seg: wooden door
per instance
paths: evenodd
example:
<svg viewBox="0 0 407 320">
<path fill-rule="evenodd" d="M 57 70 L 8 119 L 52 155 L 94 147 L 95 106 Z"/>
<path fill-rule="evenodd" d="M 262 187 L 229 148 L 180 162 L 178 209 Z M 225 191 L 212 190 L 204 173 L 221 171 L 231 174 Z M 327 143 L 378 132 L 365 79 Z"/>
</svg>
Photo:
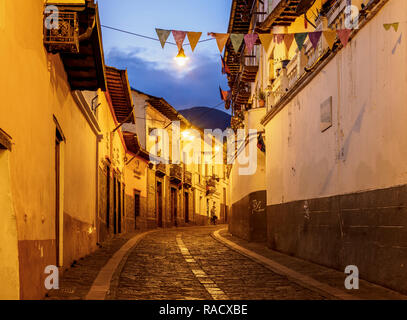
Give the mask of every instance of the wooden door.
<svg viewBox="0 0 407 320">
<path fill-rule="evenodd" d="M 156 197 L 157 219 L 157 223 L 158 227 L 162 227 L 163 226 L 162 217 L 162 186 L 161 182 L 157 182 L 157 186 L 156 191 L 157 195 Z"/>
<path fill-rule="evenodd" d="M 185 192 L 184 201 L 185 219 L 185 223 L 188 223 L 189 221 L 189 193 L 187 192 Z"/>
</svg>

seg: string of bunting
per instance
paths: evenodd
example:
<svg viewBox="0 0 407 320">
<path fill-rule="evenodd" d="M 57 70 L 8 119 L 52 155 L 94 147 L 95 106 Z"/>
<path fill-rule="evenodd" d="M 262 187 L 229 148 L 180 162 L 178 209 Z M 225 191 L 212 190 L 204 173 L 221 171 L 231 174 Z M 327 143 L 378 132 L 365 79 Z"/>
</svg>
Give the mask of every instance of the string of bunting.
<svg viewBox="0 0 407 320">
<path fill-rule="evenodd" d="M 264 34 L 252 33 L 248 34 L 226 33 L 207 33 L 216 40 L 218 48 L 221 54 L 222 74 L 230 74 L 230 70 L 222 56 L 224 48 L 229 38 L 233 49 L 237 53 L 244 42 L 248 51 L 252 50 L 258 39 L 267 52 L 271 45 L 284 43 L 285 47 L 289 50 L 295 40 L 299 51 L 301 51 L 307 38 L 308 37 L 314 49 L 318 47 L 319 41 L 323 36 L 331 50 L 338 38 L 343 46 L 347 47 L 352 30 L 346 29 L 330 29 L 322 31 L 303 32 L 295 33 L 276 33 Z M 171 32 L 180 51 L 187 36 L 193 52 L 202 35 L 202 32 L 193 32 L 174 30 L 156 29 L 157 34 L 162 47 L 164 47 Z M 225 102 L 225 108 L 230 109 L 231 94 L 231 90 L 226 91 L 219 87 L 220 95 L 221 99 Z M 396 33 L 399 28 L 399 22 L 383 24 L 384 30 L 389 31 L 392 27 Z"/>
<path fill-rule="evenodd" d="M 264 48 L 268 51 L 271 45 L 284 43 L 287 49 L 290 49 L 294 41 L 300 51 L 308 37 L 313 47 L 316 49 L 320 40 L 323 36 L 331 49 L 338 38 L 344 47 L 348 44 L 350 35 L 352 30 L 344 28 L 335 30 L 331 29 L 319 31 L 292 33 L 275 33 L 265 34 L 251 33 L 247 34 L 233 33 L 215 33 L 211 32 L 207 34 L 216 40 L 219 51 L 222 53 L 227 42 L 230 39 L 233 50 L 237 53 L 244 42 L 248 51 L 251 51 L 259 39 Z M 197 32 L 173 30 L 156 29 L 157 34 L 163 49 L 171 32 L 179 50 L 187 36 L 193 52 L 202 35 L 202 32 Z M 383 26 L 387 32 L 392 28 L 397 32 L 399 28 L 399 22 L 383 24 Z M 222 59 L 222 67 L 223 71 L 227 71 L 225 62 Z"/>
</svg>

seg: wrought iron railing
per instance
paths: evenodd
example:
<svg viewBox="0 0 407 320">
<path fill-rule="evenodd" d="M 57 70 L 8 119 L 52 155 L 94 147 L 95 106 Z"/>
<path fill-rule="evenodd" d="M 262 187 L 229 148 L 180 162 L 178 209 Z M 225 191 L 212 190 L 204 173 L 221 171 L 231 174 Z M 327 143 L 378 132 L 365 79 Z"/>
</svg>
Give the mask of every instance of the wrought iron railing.
<svg viewBox="0 0 407 320">
<path fill-rule="evenodd" d="M 48 23 L 49 14 L 44 14 L 44 28 L 43 26 L 44 34 L 44 44 L 48 51 L 49 52 L 60 52 L 79 53 L 79 28 L 78 17 L 76 12 L 66 12 L 60 11 L 58 17 L 58 21 L 57 28 L 51 28 L 53 23 Z"/>
</svg>

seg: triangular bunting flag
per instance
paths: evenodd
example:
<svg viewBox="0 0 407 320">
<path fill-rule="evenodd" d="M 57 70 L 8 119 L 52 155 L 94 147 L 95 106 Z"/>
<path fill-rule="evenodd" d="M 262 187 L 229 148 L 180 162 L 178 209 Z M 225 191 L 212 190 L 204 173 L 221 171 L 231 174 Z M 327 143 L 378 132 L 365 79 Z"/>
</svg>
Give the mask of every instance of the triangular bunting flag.
<svg viewBox="0 0 407 320">
<path fill-rule="evenodd" d="M 245 43 L 248 51 L 251 52 L 258 38 L 258 34 L 256 33 L 251 33 L 253 34 L 248 34 L 244 36 Z"/>
<path fill-rule="evenodd" d="M 244 34 L 231 34 L 230 37 L 231 42 L 235 53 L 238 53 L 239 50 L 244 38 Z"/>
<path fill-rule="evenodd" d="M 202 34 L 202 32 L 187 32 L 188 39 L 192 50 L 193 52 Z"/>
<path fill-rule="evenodd" d="M 300 51 L 302 50 L 304 43 L 307 37 L 308 33 L 296 33 L 294 36 L 296 42 L 299 50 Z"/>
<path fill-rule="evenodd" d="M 321 37 L 322 33 L 321 31 L 317 31 L 315 32 L 310 32 L 309 34 L 309 38 L 311 42 L 314 49 L 317 49 L 318 44 Z"/>
<path fill-rule="evenodd" d="M 226 91 L 222 90 L 220 86 L 219 85 L 220 95 L 222 100 L 225 101 L 228 99 L 229 95 L 229 91 Z"/>
<path fill-rule="evenodd" d="M 386 31 L 390 30 L 390 29 L 392 25 L 393 24 L 384 24 L 383 27 L 384 27 Z"/>
<path fill-rule="evenodd" d="M 175 41 L 177 45 L 179 50 L 182 48 L 183 43 L 186 36 L 186 32 L 184 31 L 179 31 L 173 30 L 172 33 Z"/>
<path fill-rule="evenodd" d="M 226 43 L 229 37 L 229 34 L 217 33 L 210 33 L 210 35 L 216 39 L 219 51 L 222 53 Z"/>
<path fill-rule="evenodd" d="M 328 30 L 330 31 L 323 31 L 324 37 L 328 45 L 331 50 L 333 49 L 333 46 L 336 40 L 336 32 L 332 30 Z"/>
<path fill-rule="evenodd" d="M 162 48 L 164 49 L 165 44 L 171 32 L 172 31 L 168 30 L 160 29 L 156 28 L 156 32 L 160 41 Z"/>
<path fill-rule="evenodd" d="M 397 32 L 398 31 L 399 23 L 393 23 L 392 25 L 395 31 Z"/>
<path fill-rule="evenodd" d="M 260 34 L 258 35 L 262 44 L 266 51 L 267 53 L 273 40 L 273 35 L 271 34 Z"/>
<path fill-rule="evenodd" d="M 348 44 L 350 35 L 352 30 L 350 29 L 341 29 L 336 31 L 340 40 L 344 47 Z"/>
<path fill-rule="evenodd" d="M 284 42 L 287 49 L 288 50 L 290 49 L 294 39 L 294 34 L 285 34 L 284 37 Z"/>
<path fill-rule="evenodd" d="M 230 74 L 230 70 L 225 61 L 223 57 L 221 55 L 222 69 L 222 74 Z"/>
</svg>

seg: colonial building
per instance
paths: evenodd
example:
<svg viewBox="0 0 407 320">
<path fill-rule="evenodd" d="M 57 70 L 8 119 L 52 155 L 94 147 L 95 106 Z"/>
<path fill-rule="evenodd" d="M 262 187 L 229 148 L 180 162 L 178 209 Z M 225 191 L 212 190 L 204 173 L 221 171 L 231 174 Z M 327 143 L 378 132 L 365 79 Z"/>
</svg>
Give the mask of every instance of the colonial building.
<svg viewBox="0 0 407 320">
<path fill-rule="evenodd" d="M 167 164 L 153 164 L 149 152 L 156 141 L 149 139 L 151 130 L 159 128 L 168 130 L 172 138 L 172 121 L 180 121 L 182 130 L 192 129 L 191 124 L 163 99 L 143 94 L 130 89 L 127 71 L 105 66 L 97 3 L 92 0 L 34 0 L 23 3 L 16 1 L 0 1 L 0 46 L 8 50 L 0 50 L 0 63 L 3 75 L 0 79 L 0 214 L 2 222 L 0 228 L 0 299 L 39 299 L 45 295 L 46 266 L 56 266 L 62 274 L 72 263 L 96 250 L 98 244 L 116 235 L 138 229 L 206 224 L 213 206 L 222 222 L 226 220 L 228 204 L 228 181 L 223 163 L 204 167 L 197 164 L 187 164 L 184 160 Z M 169 141 L 170 150 L 173 142 L 171 137 Z M 50 26 L 56 20 L 58 25 Z"/>
<path fill-rule="evenodd" d="M 124 130 L 137 134 L 143 154 L 150 154 L 156 144 L 160 142 L 161 137 L 152 136 L 153 130 L 165 130 L 169 136 L 168 144 L 170 153 L 166 156 L 159 151 L 156 157 L 152 156 L 147 170 L 146 187 L 146 197 L 140 197 L 141 209 L 136 224 L 142 228 L 179 226 L 190 225 L 201 225 L 208 224 L 213 205 L 220 222 L 225 222 L 227 218 L 229 185 L 228 178 L 226 174 L 226 166 L 223 162 L 215 164 L 210 161 L 204 163 L 202 154 L 198 162 L 188 161 L 186 160 L 193 155 L 182 154 L 177 164 L 172 158 L 173 138 L 173 123 L 179 122 L 180 126 L 179 138 L 180 148 L 195 139 L 200 143 L 203 152 L 205 142 L 203 130 L 193 127 L 190 122 L 175 110 L 165 99 L 152 96 L 137 90 L 133 88 L 132 93 L 134 104 L 134 113 L 136 117 L 135 125 L 125 125 Z M 211 146 L 206 149 L 223 153 L 223 148 L 216 148 L 217 151 Z M 155 158 L 162 163 L 153 164 Z M 192 129 L 196 131 L 196 136 L 192 136 Z M 187 131 L 191 131 L 190 136 Z"/>
<path fill-rule="evenodd" d="M 263 7 L 261 1 L 254 1 L 250 24 L 252 32 L 280 34 L 350 29 L 348 44 L 338 37 L 331 44 L 323 35 L 315 48 L 308 38 L 300 51 L 295 43 L 287 49 L 284 42 L 272 44 L 267 51 L 261 46 L 255 55 L 259 59 L 255 82 L 245 90 L 234 89 L 234 103 L 243 108 L 254 108 L 258 102 L 250 99 L 259 88 L 265 92 L 265 115 L 260 122 L 265 131 L 267 212 L 267 243 L 273 249 L 343 271 L 347 265 L 357 265 L 361 278 L 407 293 L 405 265 L 407 261 L 406 234 L 406 151 L 405 117 L 406 83 L 404 73 L 407 48 L 401 37 L 406 32 L 407 4 L 404 0 L 338 1 L 282 1 L 273 1 L 273 7 Z M 227 55 L 232 71 L 237 72 L 232 57 Z M 232 13 L 231 26 L 238 19 Z M 243 57 L 239 68 L 245 69 Z M 302 6 L 300 11 L 294 9 Z"/>
<path fill-rule="evenodd" d="M 5 1 L 0 2 L 0 47 L 8 49 L 0 51 L 0 63 L 2 71 L 0 98 L 2 102 L 0 106 L 0 171 L 1 175 L 0 210 L 2 230 L 0 238 L 0 297 L 29 299 L 42 297 L 46 290 L 44 284 L 46 266 L 51 265 L 66 267 L 74 260 L 89 253 L 96 248 L 97 236 L 96 228 L 97 224 L 97 154 L 99 134 L 93 110 L 86 102 L 80 90 L 106 90 L 106 80 L 97 4 L 92 1 L 58 1 L 61 15 L 61 22 L 71 34 L 60 35 L 59 30 L 50 31 L 44 28 L 44 1 L 39 0 L 27 2 Z M 62 35 L 62 41 L 54 40 Z"/>
<path fill-rule="evenodd" d="M 264 135 L 264 128 L 259 123 L 266 113 L 265 105 L 258 102 L 260 93 L 258 73 L 260 61 L 260 45 L 256 44 L 250 53 L 243 41 L 237 53 L 229 39 L 226 47 L 224 60 L 231 71 L 227 78 L 232 92 L 233 114 L 231 124 L 233 130 L 244 130 L 244 136 L 237 137 L 236 152 L 232 160 L 233 164 L 231 170 L 231 190 L 232 216 L 229 222 L 229 229 L 231 233 L 250 241 L 266 241 L 267 226 L 266 221 L 266 186 L 265 153 L 257 147 L 258 139 L 262 139 Z M 260 1 L 233 1 L 228 29 L 228 33 L 250 33 L 255 29 L 259 16 L 254 12 L 263 12 L 265 9 Z M 249 163 L 241 163 L 238 158 L 249 156 Z M 254 166 L 253 170 L 247 170 L 250 164 Z M 250 130 L 255 130 L 259 133 L 251 133 Z M 256 147 L 251 150 L 252 145 Z"/>
</svg>

